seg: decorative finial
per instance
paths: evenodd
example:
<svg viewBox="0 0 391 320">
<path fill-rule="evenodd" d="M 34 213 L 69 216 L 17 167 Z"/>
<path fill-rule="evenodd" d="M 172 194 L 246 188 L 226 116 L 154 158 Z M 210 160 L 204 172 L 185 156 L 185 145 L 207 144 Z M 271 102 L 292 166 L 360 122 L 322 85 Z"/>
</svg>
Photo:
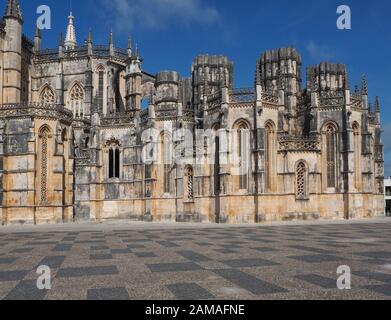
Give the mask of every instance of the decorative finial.
<svg viewBox="0 0 391 320">
<path fill-rule="evenodd" d="M 63 34 L 64 33 L 60 32 L 59 43 L 59 47 L 63 47 L 63 42 L 64 44 L 63 39 Z"/>
<path fill-rule="evenodd" d="M 380 105 L 379 98 L 380 97 L 376 96 L 375 103 L 375 111 L 376 113 L 380 113 Z"/>
<path fill-rule="evenodd" d="M 41 30 L 38 26 L 37 24 L 36 26 L 35 33 L 35 37 L 38 38 L 42 38 L 41 34 Z"/>
<path fill-rule="evenodd" d="M 363 75 L 362 78 L 362 95 L 368 95 L 367 84 L 365 75 Z"/>
<path fill-rule="evenodd" d="M 90 27 L 89 32 L 88 39 L 88 43 L 92 43 L 92 31 Z"/>
<path fill-rule="evenodd" d="M 111 28 L 109 39 L 109 44 L 112 45 L 113 45 L 114 41 L 113 43 L 113 32 Z"/>
</svg>

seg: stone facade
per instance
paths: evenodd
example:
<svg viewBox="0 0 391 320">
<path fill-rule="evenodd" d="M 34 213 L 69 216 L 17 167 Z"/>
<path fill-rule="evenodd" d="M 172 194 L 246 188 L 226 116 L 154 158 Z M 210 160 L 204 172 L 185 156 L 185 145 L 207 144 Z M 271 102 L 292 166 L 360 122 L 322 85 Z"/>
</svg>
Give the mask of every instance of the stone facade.
<svg viewBox="0 0 391 320">
<path fill-rule="evenodd" d="M 0 28 L 0 205 L 0 218 L 3 224 L 36 223 L 54 223 L 89 220 L 98 221 L 121 219 L 140 221 L 162 221 L 238 223 L 302 219 L 340 219 L 378 216 L 384 214 L 383 175 L 383 147 L 381 143 L 380 110 L 378 97 L 373 111 L 370 105 L 364 77 L 361 90 L 350 91 L 346 67 L 340 64 L 324 63 L 307 68 L 306 88 L 302 89 L 302 64 L 300 55 L 293 47 L 263 52 L 256 64 L 254 87 L 236 90 L 233 85 L 233 64 L 227 57 L 203 55 L 194 59 L 190 78 L 182 78 L 176 71 L 163 71 L 153 76 L 142 69 L 142 60 L 137 47 L 133 49 L 130 39 L 127 50 L 116 48 L 111 33 L 108 46 L 94 45 L 91 32 L 83 45 L 77 46 L 73 14 L 70 15 L 65 42 L 60 36 L 59 48 L 41 50 L 41 35 L 38 29 L 32 42 L 22 34 L 22 18 L 17 0 L 9 0 Z"/>
</svg>

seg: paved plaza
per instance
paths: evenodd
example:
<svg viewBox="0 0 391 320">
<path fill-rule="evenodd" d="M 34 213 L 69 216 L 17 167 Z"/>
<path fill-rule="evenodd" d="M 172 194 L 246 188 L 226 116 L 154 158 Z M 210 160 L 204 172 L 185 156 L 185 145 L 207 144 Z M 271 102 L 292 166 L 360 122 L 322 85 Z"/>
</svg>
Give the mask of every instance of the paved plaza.
<svg viewBox="0 0 391 320">
<path fill-rule="evenodd" d="M 343 222 L 284 223 L 264 225 L 145 224 L 141 223 L 74 224 L 53 226 L 0 227 L 0 299 L 203 299 L 391 299 L 391 220 L 385 219 Z M 39 265 L 50 266 L 52 278 L 51 290 L 38 290 L 36 284 L 38 276 L 36 270 Z M 348 265 L 352 272 L 351 290 L 337 290 L 337 268 L 341 265 Z"/>
</svg>

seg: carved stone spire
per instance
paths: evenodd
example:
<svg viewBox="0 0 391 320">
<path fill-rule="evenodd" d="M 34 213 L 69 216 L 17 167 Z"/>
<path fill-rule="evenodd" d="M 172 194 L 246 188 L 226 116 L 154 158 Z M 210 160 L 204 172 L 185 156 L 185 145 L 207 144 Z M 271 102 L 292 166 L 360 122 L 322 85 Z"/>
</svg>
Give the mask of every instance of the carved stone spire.
<svg viewBox="0 0 391 320">
<path fill-rule="evenodd" d="M 362 78 L 362 95 L 368 96 L 366 95 L 368 95 L 367 84 L 365 75 L 363 75 Z"/>
<path fill-rule="evenodd" d="M 375 111 L 376 113 L 380 113 L 380 105 L 379 98 L 380 97 L 376 96 L 375 103 Z"/>
<path fill-rule="evenodd" d="M 130 35 L 128 38 L 128 43 L 127 47 L 128 57 L 131 57 L 132 55 L 132 43 Z"/>
<path fill-rule="evenodd" d="M 68 23 L 66 36 L 65 43 L 65 47 L 68 49 L 74 49 L 77 45 L 75 28 L 74 23 L 74 17 L 71 12 L 68 18 Z"/>
<path fill-rule="evenodd" d="M 15 18 L 21 21 L 23 20 L 19 2 L 19 0 L 8 0 L 7 3 L 5 10 L 4 17 L 5 18 L 11 18 L 9 17 Z"/>
</svg>

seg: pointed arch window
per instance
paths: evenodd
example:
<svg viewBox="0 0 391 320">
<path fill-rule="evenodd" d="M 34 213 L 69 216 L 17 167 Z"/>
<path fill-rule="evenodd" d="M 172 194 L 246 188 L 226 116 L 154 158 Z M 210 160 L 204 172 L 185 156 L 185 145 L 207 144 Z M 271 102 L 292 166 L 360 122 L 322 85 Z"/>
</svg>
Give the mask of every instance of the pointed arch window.
<svg viewBox="0 0 391 320">
<path fill-rule="evenodd" d="M 40 200 L 41 204 L 47 203 L 48 197 L 47 193 L 48 179 L 48 158 L 49 150 L 48 152 L 49 147 L 50 129 L 45 126 L 40 129 L 39 134 L 39 142 L 40 164 Z"/>
<path fill-rule="evenodd" d="M 111 139 L 113 140 L 106 142 L 106 146 L 108 149 L 108 178 L 111 179 L 120 179 L 121 164 L 120 157 L 121 154 L 120 149 L 121 145 L 120 145 L 119 141 L 115 140 Z"/>
<path fill-rule="evenodd" d="M 354 176 L 355 186 L 356 190 L 359 190 L 361 186 L 361 168 L 360 164 L 361 148 L 361 137 L 359 125 L 356 123 L 354 123 L 352 128 L 353 130 L 354 142 L 353 140 L 354 146 Z"/>
<path fill-rule="evenodd" d="M 69 93 L 68 102 L 68 108 L 73 111 L 74 116 L 77 117 L 81 117 L 85 114 L 84 99 L 84 91 L 80 84 L 76 83 L 72 88 Z"/>
<path fill-rule="evenodd" d="M 243 190 L 248 188 L 248 177 L 249 155 L 249 128 L 248 124 L 242 121 L 237 124 L 237 148 L 238 148 L 237 152 L 239 159 L 239 190 Z"/>
<path fill-rule="evenodd" d="M 190 202 L 194 200 L 194 184 L 193 186 L 194 180 L 194 176 L 193 169 L 192 167 L 188 167 L 186 171 L 186 197 L 187 201 L 191 201 Z"/>
<path fill-rule="evenodd" d="M 171 139 L 170 135 L 166 133 L 162 133 L 160 138 L 161 148 L 161 155 L 160 162 L 162 166 L 163 170 L 163 183 L 164 193 L 169 193 L 170 191 L 171 177 L 170 178 L 171 164 L 172 150 Z"/>
<path fill-rule="evenodd" d="M 296 198 L 299 199 L 307 199 L 308 197 L 308 173 L 307 166 L 305 162 L 302 161 L 297 164 L 296 169 Z"/>
<path fill-rule="evenodd" d="M 103 66 L 101 64 L 97 69 L 96 71 L 98 75 L 98 83 L 97 102 L 99 110 L 103 110 L 103 106 L 104 88 L 104 74 L 105 70 Z"/>
<path fill-rule="evenodd" d="M 327 181 L 327 188 L 336 188 L 337 182 L 336 184 L 337 160 L 336 156 L 337 152 L 337 132 L 336 128 L 332 125 L 328 125 L 325 132 L 326 138 L 326 159 Z"/>
<path fill-rule="evenodd" d="M 265 126 L 265 186 L 268 193 L 274 189 L 274 167 L 276 162 L 275 155 L 275 150 L 274 146 L 275 140 L 275 132 L 274 127 L 272 123 L 268 122 Z"/>
<path fill-rule="evenodd" d="M 40 103 L 48 104 L 52 104 L 55 103 L 55 97 L 54 92 L 49 86 L 45 86 L 43 90 L 41 92 L 40 97 L 39 99 Z"/>
</svg>

